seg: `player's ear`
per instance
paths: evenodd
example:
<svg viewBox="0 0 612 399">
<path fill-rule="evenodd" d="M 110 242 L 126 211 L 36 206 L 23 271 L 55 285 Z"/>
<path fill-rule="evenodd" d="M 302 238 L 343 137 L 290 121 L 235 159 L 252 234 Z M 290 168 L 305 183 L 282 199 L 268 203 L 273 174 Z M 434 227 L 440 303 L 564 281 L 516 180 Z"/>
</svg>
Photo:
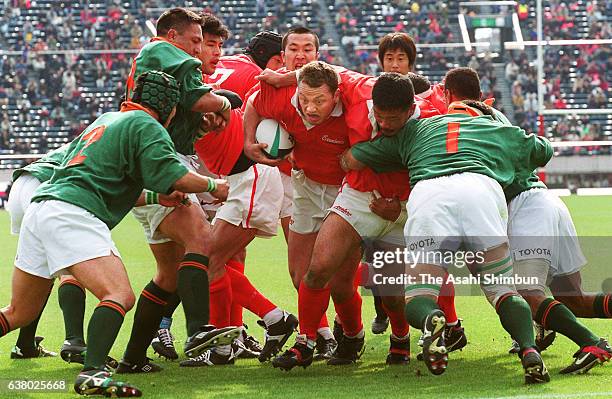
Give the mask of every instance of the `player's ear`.
<svg viewBox="0 0 612 399">
<path fill-rule="evenodd" d="M 449 90 L 445 88 L 444 91 L 444 97 L 447 107 L 451 102 L 451 95 L 452 97 L 450 90 Z"/>
<path fill-rule="evenodd" d="M 333 96 L 334 103 L 335 101 L 336 103 L 339 99 L 340 95 L 340 90 L 338 89 L 337 88 Z"/>
<path fill-rule="evenodd" d="M 412 115 L 415 113 L 416 107 L 416 102 L 413 102 L 413 103 L 410 108 L 409 117 L 409 118 L 413 116 Z"/>
<path fill-rule="evenodd" d="M 174 40 L 175 39 L 177 35 L 177 31 L 176 30 L 171 28 L 172 29 L 169 29 L 167 34 L 166 35 L 167 39 L 172 40 Z"/>
<path fill-rule="evenodd" d="M 287 65 L 286 64 L 285 57 L 285 51 L 283 50 L 282 49 L 280 53 L 282 64 L 283 62 L 283 66 Z"/>
</svg>

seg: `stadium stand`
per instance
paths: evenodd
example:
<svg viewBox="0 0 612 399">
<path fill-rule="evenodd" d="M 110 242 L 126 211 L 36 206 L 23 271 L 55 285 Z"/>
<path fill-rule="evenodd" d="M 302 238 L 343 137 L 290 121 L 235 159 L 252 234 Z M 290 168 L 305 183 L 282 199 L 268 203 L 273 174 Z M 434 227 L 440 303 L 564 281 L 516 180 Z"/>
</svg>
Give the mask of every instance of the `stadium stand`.
<svg viewBox="0 0 612 399">
<path fill-rule="evenodd" d="M 100 0 L 65 2 L 50 0 L 11 0 L 0 16 L 0 45 L 5 52 L 0 59 L 0 154 L 43 153 L 69 141 L 99 114 L 116 108 L 133 54 L 151 36 L 144 22 L 155 20 L 164 9 L 170 6 L 199 7 L 199 2 L 151 0 L 139 1 Z M 323 44 L 337 44 L 331 38 L 339 38 L 344 52 L 329 51 L 325 45 L 321 48 L 321 58 L 329 62 L 342 63 L 364 73 L 375 74 L 380 72 L 376 52 L 372 50 L 355 50 L 356 45 L 375 45 L 381 36 L 389 32 L 401 30 L 410 33 L 420 43 L 459 42 L 457 20 L 458 2 L 437 0 L 405 1 L 327 0 L 323 2 L 304 0 L 277 2 L 270 0 L 216 0 L 209 3 L 206 10 L 221 16 L 235 34 L 226 43 L 227 53 L 240 51 L 251 36 L 261 29 L 273 29 L 282 33 L 290 26 L 303 24 L 313 28 L 321 35 Z M 419 51 L 416 70 L 438 83 L 450 67 L 469 65 L 479 71 L 485 95 L 496 97 L 496 106 L 506 112 L 519 125 L 530 131 L 538 131 L 535 56 L 533 49 L 504 53 L 505 63 L 492 63 L 487 55 L 465 52 L 464 48 L 429 48 Z M 611 108 L 612 56 L 610 46 L 591 45 L 571 47 L 549 47 L 545 53 L 546 103 L 548 108 Z M 567 2 L 551 0 L 545 2 L 545 35 L 550 38 L 612 38 L 612 2 L 578 0 Z M 612 134 L 612 115 L 591 115 L 588 120 L 579 116 L 545 116 L 545 134 L 553 139 L 572 140 L 609 139 Z M 525 40 L 535 39 L 535 0 L 522 0 L 517 8 Z M 584 147 L 579 149 L 563 150 L 561 154 L 596 153 L 601 149 Z M 22 164 L 24 160 L 1 160 L 0 168 L 13 168 Z M 97 53 L 69 52 L 75 49 L 97 50 Z M 46 54 L 45 50 L 68 50 L 60 54 Z M 503 13 L 511 10 L 499 8 L 490 11 Z"/>
</svg>

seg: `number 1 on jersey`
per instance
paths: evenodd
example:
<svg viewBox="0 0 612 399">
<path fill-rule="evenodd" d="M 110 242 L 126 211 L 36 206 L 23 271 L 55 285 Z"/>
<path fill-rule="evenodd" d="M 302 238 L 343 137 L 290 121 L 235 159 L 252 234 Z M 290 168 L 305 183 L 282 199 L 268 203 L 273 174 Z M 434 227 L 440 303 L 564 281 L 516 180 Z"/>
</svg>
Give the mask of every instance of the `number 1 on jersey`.
<svg viewBox="0 0 612 399">
<path fill-rule="evenodd" d="M 459 133 L 460 123 L 456 122 L 449 122 L 447 126 L 447 130 L 446 147 L 447 153 L 456 153 L 458 150 L 458 145 Z"/>
</svg>

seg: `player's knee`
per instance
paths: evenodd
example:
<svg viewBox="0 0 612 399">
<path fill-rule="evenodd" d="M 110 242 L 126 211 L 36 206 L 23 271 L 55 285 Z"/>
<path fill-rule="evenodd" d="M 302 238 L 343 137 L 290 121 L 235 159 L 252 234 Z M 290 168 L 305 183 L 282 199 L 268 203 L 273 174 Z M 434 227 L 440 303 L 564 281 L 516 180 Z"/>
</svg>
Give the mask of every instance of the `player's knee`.
<svg viewBox="0 0 612 399">
<path fill-rule="evenodd" d="M 104 299 L 111 300 L 118 303 L 123 307 L 126 312 L 130 310 L 134 307 L 136 300 L 135 296 L 133 292 L 130 287 L 130 289 L 125 289 L 112 294 L 107 298 L 102 298 Z"/>
<path fill-rule="evenodd" d="M 580 317 L 584 313 L 589 313 L 592 309 L 591 301 L 589 301 L 583 296 L 554 295 L 554 298 L 565 305 L 568 308 L 577 316 Z M 588 310 L 585 312 L 584 310 Z"/>
<path fill-rule="evenodd" d="M 198 218 L 194 218 L 184 223 L 185 228 L 179 232 L 180 236 L 180 242 L 184 243 L 184 245 L 186 252 L 200 253 L 205 254 L 211 252 L 211 240 L 212 236 L 210 226 L 202 219 Z"/>
<path fill-rule="evenodd" d="M 538 290 L 533 290 L 517 289 L 518 293 L 523 297 L 530 307 L 531 310 L 534 317 L 537 312 L 541 303 L 546 299 L 546 295 L 544 291 Z"/>
<path fill-rule="evenodd" d="M 329 274 L 324 271 L 319 269 L 320 270 L 309 270 L 304 277 L 304 281 L 308 287 L 313 288 L 319 289 L 324 288 L 329 281 Z"/>
</svg>

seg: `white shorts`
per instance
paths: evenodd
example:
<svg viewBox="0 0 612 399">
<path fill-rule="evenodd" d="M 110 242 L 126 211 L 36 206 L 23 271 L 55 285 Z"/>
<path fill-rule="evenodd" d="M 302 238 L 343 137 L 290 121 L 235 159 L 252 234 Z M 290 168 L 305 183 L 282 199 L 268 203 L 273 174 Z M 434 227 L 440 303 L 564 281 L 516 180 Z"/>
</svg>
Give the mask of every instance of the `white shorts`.
<svg viewBox="0 0 612 399">
<path fill-rule="evenodd" d="M 281 207 L 280 218 L 291 217 L 292 213 L 293 205 L 293 189 L 291 176 L 289 176 L 281 172 L 280 174 L 282 182 L 284 193 L 282 205 Z"/>
<path fill-rule="evenodd" d="M 279 169 L 261 164 L 256 164 L 243 172 L 226 177 L 230 187 L 227 199 L 217 212 L 213 223 L 219 219 L 236 226 L 257 229 L 257 236 L 264 237 L 271 237 L 277 234 L 278 223 L 283 197 L 283 189 Z"/>
<path fill-rule="evenodd" d="M 512 200 L 508 206 L 509 211 L 508 232 L 510 245 L 514 260 L 535 259 L 544 259 L 550 262 L 551 269 L 549 274 L 553 277 L 570 274 L 578 271 L 587 263 L 581 249 L 570 213 L 563 201 L 545 189 L 532 189 L 521 193 Z"/>
<path fill-rule="evenodd" d="M 306 177 L 301 170 L 292 170 L 291 182 L 293 187 L 293 211 L 290 224 L 290 230 L 300 234 L 308 234 L 318 232 L 329 209 L 333 204 L 338 194 L 339 186 L 318 183 Z"/>
<path fill-rule="evenodd" d="M 501 186 L 494 180 L 484 175 L 473 173 L 461 173 L 418 182 L 412 190 L 407 203 L 408 218 L 404 231 L 408 251 L 425 251 L 456 250 L 461 246 L 464 250 L 481 251 L 496 247 L 508 241 L 506 234 L 508 216 L 506 203 Z"/>
<path fill-rule="evenodd" d="M 30 204 L 33 195 L 35 191 L 42 183 L 35 177 L 28 172 L 24 172 L 20 177 L 16 179 L 11 188 L 6 208 L 10 215 L 11 225 L 11 233 L 15 235 L 19 234 L 24 216 L 27 209 Z"/>
<path fill-rule="evenodd" d="M 372 194 L 369 192 L 361 192 L 353 189 L 346 184 L 342 186 L 338 195 L 329 211 L 338 215 L 348 222 L 363 239 L 373 239 L 404 247 L 405 244 L 403 232 L 404 225 L 389 221 L 382 218 L 372 212 L 369 207 Z M 405 206 L 405 201 L 401 206 Z"/>
<path fill-rule="evenodd" d="M 174 207 L 167 207 L 157 204 L 133 207 L 132 213 L 141 224 L 144 230 L 146 239 L 149 244 L 159 244 L 173 241 L 159 232 L 157 230 L 162 221 L 174 210 Z M 177 153 L 178 157 L 182 164 L 186 166 L 190 171 L 197 171 L 197 165 L 196 156 L 188 156 Z M 187 195 L 194 205 L 200 204 L 199 203 L 198 197 L 192 193 Z"/>
<path fill-rule="evenodd" d="M 67 274 L 66 268 L 84 261 L 114 254 L 120 258 L 120 254 L 111 238 L 111 233 L 106 224 L 85 209 L 65 202 L 53 200 L 31 203 L 26 212 L 18 243 L 15 266 L 26 273 L 49 279 L 61 274 Z"/>
</svg>

